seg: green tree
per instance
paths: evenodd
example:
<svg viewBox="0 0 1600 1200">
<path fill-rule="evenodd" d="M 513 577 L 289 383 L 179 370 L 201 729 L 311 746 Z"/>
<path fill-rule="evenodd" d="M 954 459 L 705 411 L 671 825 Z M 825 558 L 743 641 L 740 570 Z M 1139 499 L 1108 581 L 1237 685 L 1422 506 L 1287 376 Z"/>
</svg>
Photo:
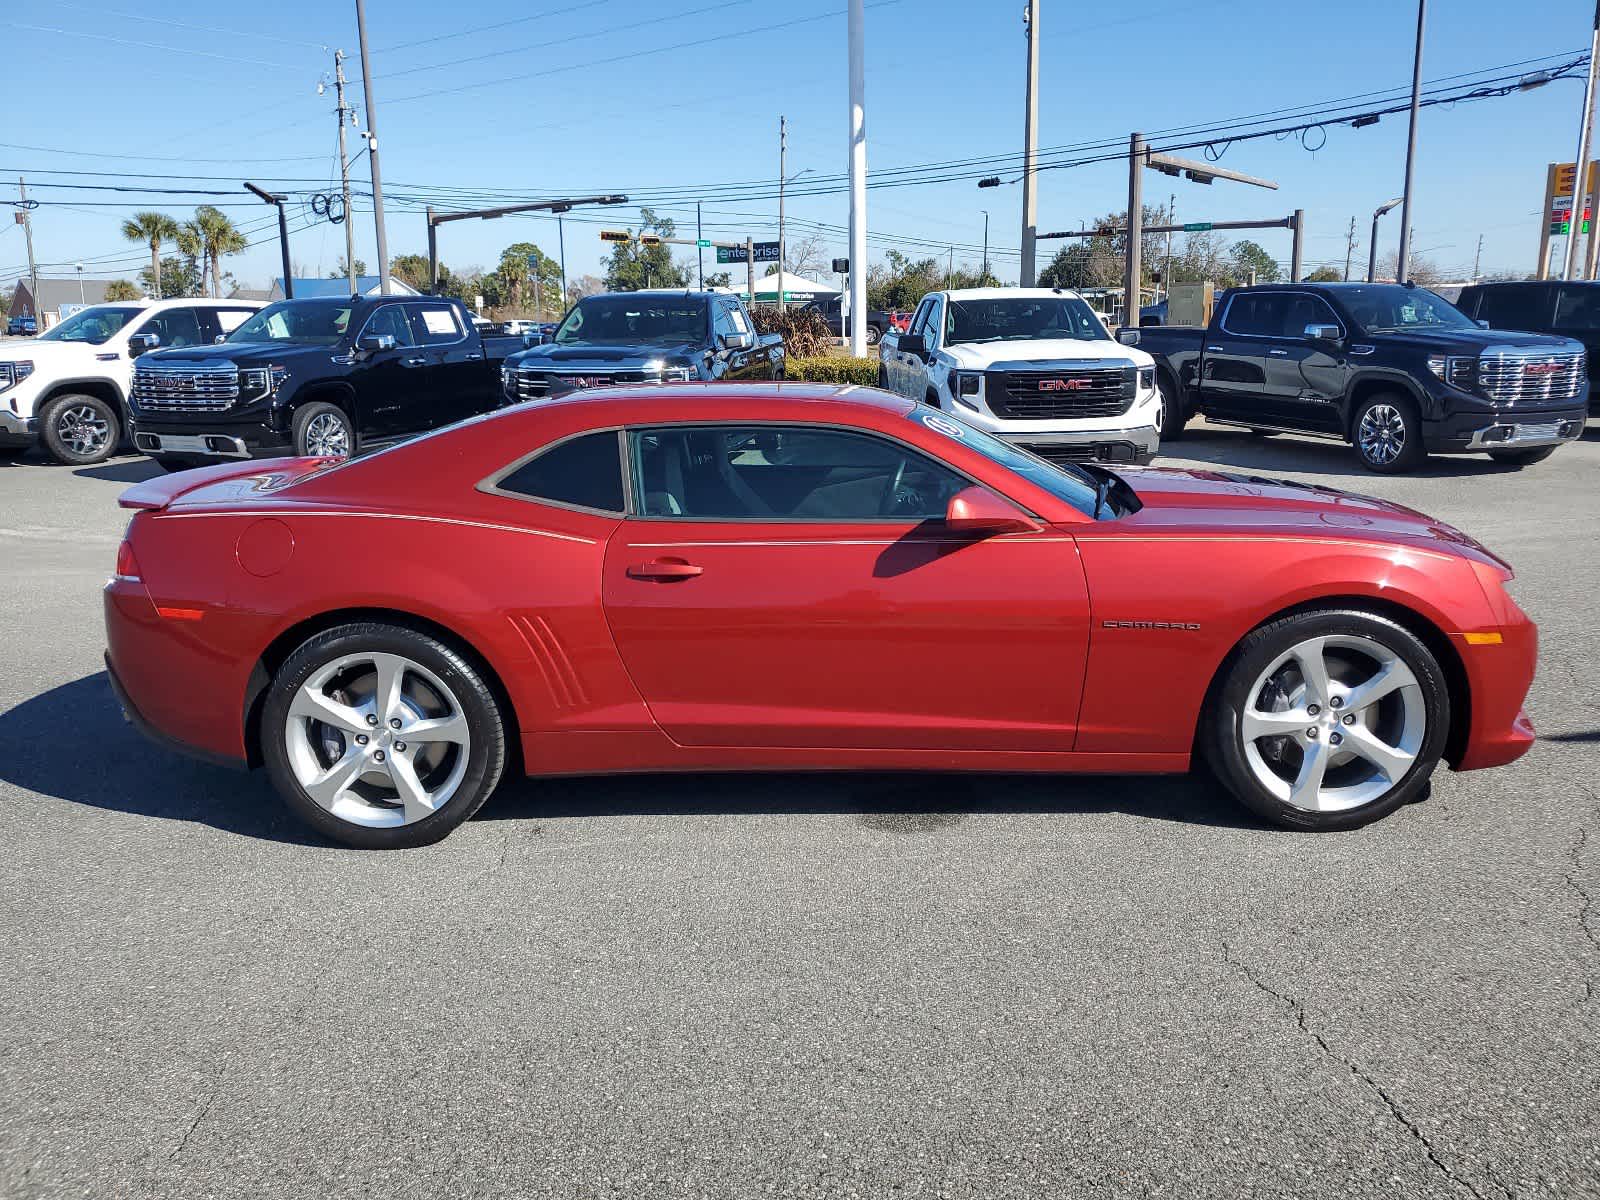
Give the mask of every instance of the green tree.
<svg viewBox="0 0 1600 1200">
<path fill-rule="evenodd" d="M 196 259 L 188 256 L 168 256 L 161 259 L 159 278 L 153 280 L 150 267 L 143 268 L 138 275 L 148 294 L 165 298 L 179 298 L 199 295 L 202 290 L 203 279 Z"/>
<path fill-rule="evenodd" d="M 429 259 L 425 255 L 412 253 L 395 256 L 391 260 L 389 270 L 392 277 L 401 281 L 420 292 L 429 292 L 431 284 Z M 441 263 L 440 276 L 442 285 L 447 272 Z"/>
<path fill-rule="evenodd" d="M 147 278 L 159 286 L 161 248 L 165 242 L 177 240 L 179 233 L 179 226 L 175 219 L 166 214 L 153 211 L 140 211 L 122 222 L 121 234 L 129 241 L 145 243 L 151 252 L 151 265 Z M 160 299 L 163 294 L 158 290 L 151 293 L 153 298 Z"/>
<path fill-rule="evenodd" d="M 558 306 L 561 289 L 561 272 L 559 263 L 531 242 L 517 242 L 505 248 L 495 271 L 512 308 L 519 314 L 537 309 L 536 316 L 542 316 L 544 311 Z"/>
<path fill-rule="evenodd" d="M 1074 289 L 1116 286 L 1122 282 L 1123 264 L 1114 252 L 1110 237 L 1096 237 L 1076 241 L 1060 250 L 1036 279 L 1039 287 L 1062 287 Z"/>
<path fill-rule="evenodd" d="M 723 271 L 705 276 L 705 284 L 707 288 L 726 288 L 731 286 L 731 272 Z"/>
<path fill-rule="evenodd" d="M 349 274 L 345 258 L 341 256 L 335 269 L 329 271 L 327 277 L 336 279 L 345 277 Z M 355 273 L 358 277 L 366 274 L 366 265 L 364 261 L 358 258 L 354 261 Z"/>
<path fill-rule="evenodd" d="M 247 240 L 227 215 L 213 205 L 201 205 L 195 211 L 195 216 L 180 227 L 176 238 L 181 254 L 200 260 L 202 272 L 210 281 L 209 295 L 220 299 L 222 290 L 222 276 L 221 261 L 223 257 L 243 251 L 248 245 Z"/>
<path fill-rule="evenodd" d="M 1326 265 L 1317 268 L 1304 277 L 1304 282 L 1339 282 L 1343 280 L 1343 274 L 1341 269 Z"/>
<path fill-rule="evenodd" d="M 1277 282 L 1281 277 L 1281 270 L 1276 260 L 1259 244 L 1249 240 L 1244 240 L 1233 244 L 1229 256 L 1235 279 L 1241 282 L 1249 282 L 1252 272 L 1257 283 Z"/>
<path fill-rule="evenodd" d="M 104 299 L 109 302 L 121 302 L 137 300 L 142 298 L 142 294 L 139 288 L 132 282 L 124 279 L 116 279 L 107 284 L 104 294 Z"/>
<path fill-rule="evenodd" d="M 647 245 L 640 242 L 637 235 L 653 233 L 661 237 L 671 237 L 676 227 L 671 218 L 659 217 L 649 208 L 641 208 L 639 230 L 628 241 L 615 243 L 605 265 L 605 288 L 612 291 L 633 291 L 645 288 L 681 288 L 689 285 L 690 271 L 673 261 L 670 246 L 665 244 Z"/>
</svg>

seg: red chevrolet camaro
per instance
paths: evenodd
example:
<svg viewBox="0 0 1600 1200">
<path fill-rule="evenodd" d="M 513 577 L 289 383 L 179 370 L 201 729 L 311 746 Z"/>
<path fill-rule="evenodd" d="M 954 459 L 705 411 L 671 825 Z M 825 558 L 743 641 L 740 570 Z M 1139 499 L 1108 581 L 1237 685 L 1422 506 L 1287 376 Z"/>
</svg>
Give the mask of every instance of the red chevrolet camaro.
<svg viewBox="0 0 1600 1200">
<path fill-rule="evenodd" d="M 1528 750 L 1534 734 L 1520 707 L 1535 671 L 1536 629 L 1507 593 L 1508 566 L 1458 530 L 1394 504 L 1326 489 L 1216 471 L 1056 467 L 936 410 L 869 389 L 787 385 L 607 389 L 506 409 L 353 462 L 306 459 L 215 466 L 137 484 L 120 501 L 135 511 L 105 593 L 109 677 L 132 721 L 185 750 L 241 765 L 265 765 L 289 806 L 324 834 L 360 847 L 406 847 L 437 840 L 481 807 L 510 763 L 533 776 L 630 772 L 845 768 L 1124 773 L 1185 771 L 1201 755 L 1243 803 L 1275 822 L 1298 829 L 1345 829 L 1384 815 L 1419 793 L 1442 757 L 1458 770 L 1506 764 Z"/>
</svg>

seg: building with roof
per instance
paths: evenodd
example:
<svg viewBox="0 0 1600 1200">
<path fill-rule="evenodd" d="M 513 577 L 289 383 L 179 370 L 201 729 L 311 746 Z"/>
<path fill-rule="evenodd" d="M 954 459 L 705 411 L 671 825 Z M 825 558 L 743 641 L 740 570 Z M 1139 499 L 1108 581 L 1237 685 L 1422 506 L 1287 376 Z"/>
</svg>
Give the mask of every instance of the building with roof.
<svg viewBox="0 0 1600 1200">
<path fill-rule="evenodd" d="M 294 297 L 298 299 L 315 298 L 334 298 L 350 295 L 349 284 L 345 275 L 334 278 L 293 278 Z M 360 275 L 356 277 L 357 294 L 364 296 L 380 294 L 380 278 L 376 275 Z M 418 291 L 391 275 L 390 295 L 419 295 Z M 280 277 L 275 279 L 264 299 L 274 302 L 285 298 L 284 280 Z"/>
<path fill-rule="evenodd" d="M 40 330 L 47 329 L 82 307 L 104 302 L 106 290 L 113 280 L 76 277 L 69 279 L 38 279 L 38 296 L 33 295 L 31 278 L 26 276 L 17 282 L 8 311 L 8 318 L 32 314 L 38 321 Z"/>
</svg>

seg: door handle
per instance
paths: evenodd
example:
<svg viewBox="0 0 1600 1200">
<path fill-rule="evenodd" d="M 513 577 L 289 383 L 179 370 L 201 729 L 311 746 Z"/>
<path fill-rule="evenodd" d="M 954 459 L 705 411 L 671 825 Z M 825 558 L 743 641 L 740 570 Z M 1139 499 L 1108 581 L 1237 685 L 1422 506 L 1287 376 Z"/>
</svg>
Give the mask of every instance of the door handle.
<svg viewBox="0 0 1600 1200">
<path fill-rule="evenodd" d="M 1273 348 L 1268 351 L 1269 356 L 1288 356 L 1289 352 L 1285 349 L 1281 348 Z"/>
<path fill-rule="evenodd" d="M 423 357 L 408 357 L 403 360 L 404 365 L 413 367 L 425 365 L 427 360 Z"/>
<path fill-rule="evenodd" d="M 484 356 L 481 352 L 470 352 L 464 355 L 464 358 L 469 361 L 483 360 Z"/>
<path fill-rule="evenodd" d="M 682 560 L 654 560 L 649 562 L 631 565 L 625 570 L 628 577 L 637 579 L 664 582 L 680 581 L 699 576 L 703 573 L 703 568 Z"/>
</svg>

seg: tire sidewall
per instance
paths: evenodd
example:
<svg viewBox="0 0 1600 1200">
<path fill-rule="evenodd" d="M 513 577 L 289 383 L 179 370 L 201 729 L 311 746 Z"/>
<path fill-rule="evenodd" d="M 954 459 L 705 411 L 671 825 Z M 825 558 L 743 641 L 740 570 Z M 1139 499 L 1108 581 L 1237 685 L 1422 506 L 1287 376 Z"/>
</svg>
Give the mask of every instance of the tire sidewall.
<svg viewBox="0 0 1600 1200">
<path fill-rule="evenodd" d="M 112 455 L 120 444 L 123 434 L 123 423 L 120 414 L 115 407 L 99 397 L 85 394 L 69 394 L 56 397 L 46 405 L 41 416 L 39 436 L 46 450 L 57 462 L 72 466 L 92 465 L 104 461 Z M 89 455 L 78 454 L 61 442 L 57 434 L 57 420 L 64 409 L 83 405 L 93 407 L 109 422 L 110 434 L 104 447 L 99 451 Z"/>
<path fill-rule="evenodd" d="M 324 413 L 332 413 L 342 421 L 345 427 L 349 449 L 348 458 L 356 457 L 358 450 L 356 429 L 348 413 L 337 405 L 323 401 L 316 401 L 299 408 L 293 419 L 293 442 L 296 455 L 307 456 L 311 454 L 306 445 L 306 429 L 313 418 Z"/>
<path fill-rule="evenodd" d="M 1416 406 L 1408 397 L 1395 393 L 1378 393 L 1367 398 L 1355 410 L 1351 426 L 1351 443 L 1363 468 L 1378 474 L 1399 474 L 1416 468 L 1426 456 L 1422 441 L 1420 420 Z M 1368 459 L 1361 446 L 1360 426 L 1368 410 L 1380 404 L 1390 405 L 1400 414 L 1404 427 L 1405 441 L 1400 454 L 1391 462 L 1381 465 Z"/>
<path fill-rule="evenodd" d="M 296 815 L 330 839 L 358 849 L 398 849 L 427 845 L 442 839 L 480 809 L 499 782 L 506 758 L 504 723 L 494 697 L 478 671 L 457 652 L 425 634 L 400 626 L 364 623 L 336 627 L 312 637 L 293 652 L 274 675 L 262 714 L 260 730 L 263 759 L 277 791 Z M 413 824 L 389 828 L 371 828 L 346 822 L 332 815 L 305 792 L 288 761 L 285 734 L 289 708 L 300 687 L 313 672 L 332 659 L 367 650 L 400 654 L 423 665 L 449 687 L 461 704 L 468 721 L 471 738 L 467 770 L 454 796 L 435 814 Z"/>
<path fill-rule="evenodd" d="M 1175 389 L 1164 374 L 1158 372 L 1157 385 L 1161 398 L 1162 407 L 1160 427 L 1160 437 L 1162 441 L 1171 441 L 1181 439 L 1187 422 L 1182 409 L 1181 401 L 1175 394 Z"/>
<path fill-rule="evenodd" d="M 1448 735 L 1450 716 L 1448 685 L 1441 667 L 1429 648 L 1411 631 L 1388 618 L 1356 610 L 1316 610 L 1291 616 L 1262 627 L 1245 640 L 1220 683 L 1208 714 L 1207 756 L 1224 783 L 1243 804 L 1278 826 L 1297 830 L 1330 831 L 1355 828 L 1380 819 L 1419 796 L 1441 758 Z M 1326 813 L 1305 812 L 1276 797 L 1257 781 L 1245 755 L 1240 720 L 1254 682 L 1273 660 L 1291 646 L 1312 636 L 1351 634 L 1371 639 L 1402 657 L 1422 687 L 1427 728 L 1415 762 L 1400 782 L 1380 799 L 1353 809 Z"/>
</svg>

